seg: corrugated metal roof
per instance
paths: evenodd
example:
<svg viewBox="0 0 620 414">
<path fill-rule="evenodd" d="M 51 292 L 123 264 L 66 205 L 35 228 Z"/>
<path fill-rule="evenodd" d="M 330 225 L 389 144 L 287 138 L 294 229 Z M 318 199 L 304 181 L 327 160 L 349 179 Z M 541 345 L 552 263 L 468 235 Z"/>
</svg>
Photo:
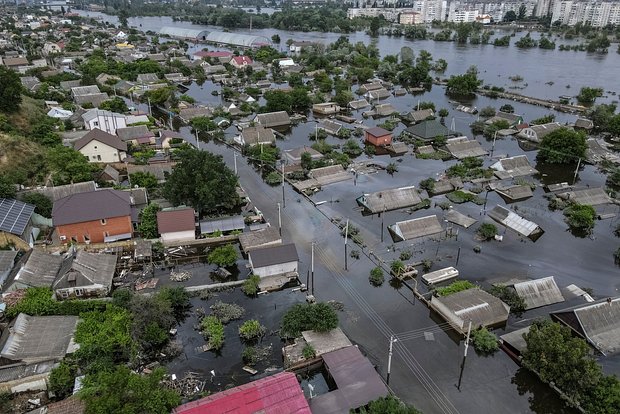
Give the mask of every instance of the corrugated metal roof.
<svg viewBox="0 0 620 414">
<path fill-rule="evenodd" d="M 210 220 L 205 220 L 200 222 L 200 227 L 201 233 L 213 233 L 217 231 L 223 231 L 221 232 L 236 230 L 242 230 L 245 228 L 245 224 L 244 217 L 240 215 L 237 216 L 227 217 Z"/>
<path fill-rule="evenodd" d="M 23 234 L 34 211 L 35 207 L 34 205 L 28 204 L 17 200 L 1 198 L 0 201 L 0 231 L 8 232 L 9 233 L 20 236 Z"/>
<path fill-rule="evenodd" d="M 166 35 L 177 38 L 184 38 L 201 39 L 207 36 L 208 32 L 207 30 L 197 29 L 178 27 L 165 26 L 160 29 L 159 34 Z"/>
<path fill-rule="evenodd" d="M 565 300 L 560 290 L 555 281 L 553 276 L 545 278 L 529 281 L 514 284 L 514 288 L 519 296 L 523 298 L 526 304 L 526 309 L 531 309 L 548 305 L 561 302 Z"/>
<path fill-rule="evenodd" d="M 468 228 L 477 222 L 477 220 L 463 214 L 454 209 L 450 209 L 444 216 L 447 221 L 454 223 L 463 227 Z"/>
<path fill-rule="evenodd" d="M 267 244 L 280 244 L 282 240 L 278 230 L 274 227 L 268 227 L 262 230 L 252 231 L 240 235 L 239 239 L 242 249 L 246 252 L 254 248 L 257 248 Z"/>
<path fill-rule="evenodd" d="M 536 174 L 538 171 L 531 166 L 526 155 L 520 155 L 512 157 L 500 159 L 500 160 L 490 166 L 492 169 L 496 170 L 495 175 L 501 179 L 505 179 L 523 176 Z"/>
<path fill-rule="evenodd" d="M 184 404 L 174 409 L 172 414 L 203 414 L 207 413 L 230 414 L 280 413 L 293 414 L 312 414 L 294 373 L 282 372 L 277 374 L 217 393 L 199 400 Z"/>
<path fill-rule="evenodd" d="M 598 187 L 600 188 L 591 188 L 573 191 L 566 192 L 558 194 L 558 197 L 569 200 L 575 203 L 594 206 L 597 205 L 607 204 L 611 202 L 611 199 L 607 193 L 606 193 L 604 188 Z"/>
<path fill-rule="evenodd" d="M 63 261 L 63 256 L 49 254 L 38 250 L 32 249 L 24 266 L 19 271 L 12 282 L 34 287 L 51 287 L 61 268 Z"/>
<path fill-rule="evenodd" d="M 289 244 L 281 245 L 253 250 L 249 253 L 249 258 L 253 268 L 259 268 L 279 264 L 288 263 L 299 260 L 295 245 L 296 244 Z"/>
<path fill-rule="evenodd" d="M 364 206 L 368 210 L 372 213 L 378 213 L 384 211 L 388 211 L 407 207 L 415 205 L 421 202 L 421 199 L 415 187 L 413 186 L 409 186 L 407 187 L 403 187 L 384 190 L 370 194 L 366 194 L 358 198 L 358 202 Z"/>
<path fill-rule="evenodd" d="M 436 215 L 433 215 L 424 217 L 398 222 L 388 227 L 395 242 L 413 239 L 441 233 L 443 229 Z"/>
<path fill-rule="evenodd" d="M 487 152 L 481 145 L 477 140 L 469 140 L 466 138 L 455 138 L 448 140 L 446 145 L 447 149 L 454 157 L 458 159 L 462 159 L 468 157 L 474 157 L 483 156 L 487 154 Z"/>
<path fill-rule="evenodd" d="M 251 47 L 267 46 L 271 45 L 271 41 L 267 38 L 263 36 L 248 35 L 237 33 L 214 31 L 207 34 L 206 41 L 211 42 L 238 46 Z"/>
<path fill-rule="evenodd" d="M 543 232 L 542 229 L 535 223 L 526 219 L 511 211 L 501 206 L 498 205 L 489 212 L 489 217 L 522 235 L 526 237 L 531 237 Z"/>
</svg>

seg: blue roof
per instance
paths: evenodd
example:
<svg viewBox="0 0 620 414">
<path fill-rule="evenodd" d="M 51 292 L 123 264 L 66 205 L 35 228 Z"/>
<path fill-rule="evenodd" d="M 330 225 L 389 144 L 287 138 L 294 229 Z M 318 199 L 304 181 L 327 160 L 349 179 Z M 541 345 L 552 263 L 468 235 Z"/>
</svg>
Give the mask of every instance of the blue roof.
<svg viewBox="0 0 620 414">
<path fill-rule="evenodd" d="M 0 231 L 3 231 L 20 236 L 23 234 L 34 211 L 35 207 L 34 205 L 29 204 L 13 199 L 6 199 L 2 198 L 0 201 Z"/>
</svg>

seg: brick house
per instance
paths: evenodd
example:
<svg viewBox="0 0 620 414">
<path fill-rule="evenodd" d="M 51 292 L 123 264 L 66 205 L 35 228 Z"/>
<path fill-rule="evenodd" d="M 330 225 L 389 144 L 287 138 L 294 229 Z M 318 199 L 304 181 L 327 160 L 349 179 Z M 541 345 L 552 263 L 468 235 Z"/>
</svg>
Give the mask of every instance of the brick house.
<svg viewBox="0 0 620 414">
<path fill-rule="evenodd" d="M 379 127 L 372 127 L 374 128 L 369 128 L 365 130 L 365 140 L 366 142 L 378 147 L 383 146 L 391 145 L 392 141 L 392 134 L 391 132 Z"/>
<path fill-rule="evenodd" d="M 132 234 L 130 193 L 111 189 L 103 189 L 97 191 L 74 194 L 55 201 L 52 212 L 52 222 L 62 243 L 68 243 L 72 241 L 78 243 L 96 243 L 109 242 L 131 238 Z"/>
</svg>

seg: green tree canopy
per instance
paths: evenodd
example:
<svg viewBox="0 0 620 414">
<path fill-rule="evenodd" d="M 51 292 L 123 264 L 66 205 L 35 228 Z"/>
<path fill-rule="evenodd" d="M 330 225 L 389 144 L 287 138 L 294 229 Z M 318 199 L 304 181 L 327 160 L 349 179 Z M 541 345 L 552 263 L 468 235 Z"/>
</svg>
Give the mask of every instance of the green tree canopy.
<svg viewBox="0 0 620 414">
<path fill-rule="evenodd" d="M 482 81 L 478 79 L 478 72 L 476 67 L 472 65 L 465 74 L 461 75 L 455 75 L 451 76 L 447 83 L 446 92 L 450 94 L 460 95 L 462 96 L 473 95 L 482 83 Z"/>
<path fill-rule="evenodd" d="M 10 181 L 8 177 L 4 175 L 0 175 L 0 198 L 6 198 L 11 199 L 15 198 L 16 192 L 16 188 L 13 182 Z"/>
<path fill-rule="evenodd" d="M 325 332 L 337 327 L 338 323 L 338 316 L 332 307 L 326 303 L 319 302 L 312 304 L 297 304 L 292 306 L 283 317 L 281 333 L 283 337 L 295 338 L 301 335 L 301 331 L 312 330 L 319 332 Z"/>
<path fill-rule="evenodd" d="M 208 254 L 207 259 L 210 263 L 215 264 L 221 267 L 228 267 L 233 266 L 236 262 L 238 258 L 238 254 L 235 246 L 231 244 L 227 244 L 216 248 Z"/>
<path fill-rule="evenodd" d="M 585 158 L 587 147 L 585 134 L 565 128 L 558 128 L 542 138 L 540 145 L 540 150 L 538 154 L 538 159 L 549 163 L 560 164 L 566 164 L 577 163 L 580 158 Z"/>
<path fill-rule="evenodd" d="M 173 204 L 178 205 L 184 204 L 192 206 L 201 213 L 208 213 L 220 210 L 229 210 L 238 204 L 239 198 L 236 192 L 237 178 L 234 174 L 223 162 L 222 156 L 213 154 L 207 151 L 201 151 L 190 148 L 184 148 L 176 152 L 179 156 L 179 163 L 175 166 L 164 187 L 164 194 Z"/>
<path fill-rule="evenodd" d="M 582 87 L 577 97 L 578 102 L 582 104 L 588 105 L 593 104 L 598 97 L 602 96 L 603 92 L 603 88 Z"/>
<path fill-rule="evenodd" d="M 413 407 L 406 404 L 401 401 L 393 395 L 387 395 L 389 396 L 379 398 L 368 403 L 367 406 L 363 407 L 358 410 L 351 410 L 351 413 L 368 414 L 421 414 L 421 412 Z"/>
<path fill-rule="evenodd" d="M 35 212 L 47 218 L 51 218 L 53 203 L 51 199 L 40 193 L 32 192 L 27 194 L 22 197 L 22 201 L 31 204 L 35 206 Z"/>
<path fill-rule="evenodd" d="M 0 85 L 3 85 L 0 89 L 0 112 L 10 113 L 15 112 L 19 109 L 22 99 L 21 93 L 22 91 L 22 86 L 20 78 L 16 72 L 3 66 L 0 66 Z"/>
<path fill-rule="evenodd" d="M 92 179 L 92 166 L 84 155 L 74 149 L 62 146 L 56 146 L 48 151 L 47 156 L 48 163 L 53 180 L 54 185 L 58 185 L 88 181 Z"/>
<path fill-rule="evenodd" d="M 129 111 L 129 109 L 125 101 L 120 97 L 115 97 L 111 99 L 103 102 L 99 105 L 99 109 L 108 110 L 114 112 L 123 114 Z"/>
<path fill-rule="evenodd" d="M 155 203 L 151 203 L 143 209 L 140 213 L 140 223 L 138 229 L 142 238 L 148 239 L 152 239 L 157 238 L 158 234 L 157 221 L 157 213 L 160 209 L 159 205 Z"/>
</svg>

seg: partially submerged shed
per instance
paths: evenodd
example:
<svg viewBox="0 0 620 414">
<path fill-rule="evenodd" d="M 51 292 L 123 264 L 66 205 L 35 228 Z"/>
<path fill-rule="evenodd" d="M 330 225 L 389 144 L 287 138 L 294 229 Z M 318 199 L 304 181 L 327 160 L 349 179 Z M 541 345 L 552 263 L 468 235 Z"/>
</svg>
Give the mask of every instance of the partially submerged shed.
<svg viewBox="0 0 620 414">
<path fill-rule="evenodd" d="M 532 188 L 528 185 L 513 185 L 507 187 L 499 186 L 494 189 L 507 203 L 514 202 L 524 200 L 533 196 Z"/>
<path fill-rule="evenodd" d="M 446 220 L 450 222 L 461 226 L 465 228 L 469 228 L 470 227 L 477 222 L 477 220 L 463 214 L 459 212 L 454 209 L 450 209 L 444 216 Z"/>
<path fill-rule="evenodd" d="M 460 160 L 461 159 L 469 157 L 476 157 L 483 156 L 487 155 L 487 152 L 481 145 L 477 140 L 470 140 L 466 137 L 458 137 L 456 138 L 452 138 L 447 140 L 446 147 L 451 154 L 456 158 Z"/>
<path fill-rule="evenodd" d="M 218 231 L 222 232 L 235 231 L 241 231 L 245 228 L 245 224 L 244 217 L 240 215 L 236 215 L 238 216 L 224 217 L 215 219 L 207 220 L 200 221 L 200 228 L 201 234 L 207 234 L 214 233 Z"/>
<path fill-rule="evenodd" d="M 555 281 L 553 276 L 544 278 L 517 283 L 514 284 L 514 288 L 517 294 L 525 300 L 527 310 L 561 302 L 565 300 L 560 290 Z"/>
<path fill-rule="evenodd" d="M 504 158 L 491 165 L 491 168 L 495 170 L 495 175 L 500 179 L 506 179 L 536 174 L 538 171 L 531 166 L 526 155 L 520 155 L 508 158 Z"/>
<path fill-rule="evenodd" d="M 523 352 L 527 349 L 527 344 L 524 337 L 525 334 L 529 333 L 530 326 L 525 327 L 517 330 L 500 336 L 499 340 L 503 348 L 508 354 L 516 359 L 520 357 Z"/>
<path fill-rule="evenodd" d="M 413 186 L 396 188 L 384 190 L 369 194 L 365 194 L 356 199 L 357 203 L 369 212 L 373 214 L 379 213 L 383 211 L 389 211 L 413 206 L 421 202 L 421 199 L 415 187 Z"/>
<path fill-rule="evenodd" d="M 606 193 L 604 188 L 601 187 L 597 188 L 589 188 L 580 190 L 570 191 L 562 193 L 557 194 L 557 196 L 563 199 L 579 204 L 589 205 L 593 206 L 607 204 L 612 201 L 608 194 Z"/>
<path fill-rule="evenodd" d="M 472 323 L 472 328 L 495 326 L 505 323 L 508 318 L 510 307 L 502 301 L 494 296 L 480 289 L 474 288 L 441 297 L 433 296 L 430 304 L 431 308 L 438 312 L 455 330 L 462 334 L 466 334 L 470 320 Z"/>
<path fill-rule="evenodd" d="M 240 235 L 239 240 L 241 247 L 246 254 L 251 250 L 281 244 L 282 240 L 278 230 L 274 227 L 267 227 L 265 229 L 247 232 Z"/>
<path fill-rule="evenodd" d="M 515 231 L 520 234 L 533 240 L 535 240 L 542 235 L 544 231 L 535 223 L 524 218 L 512 211 L 507 209 L 504 207 L 498 205 L 489 212 L 489 217 L 501 224 Z"/>
<path fill-rule="evenodd" d="M 424 217 L 398 222 L 388 227 L 394 241 L 395 242 L 403 241 L 442 233 L 443 229 L 436 215 L 432 215 Z"/>
</svg>

